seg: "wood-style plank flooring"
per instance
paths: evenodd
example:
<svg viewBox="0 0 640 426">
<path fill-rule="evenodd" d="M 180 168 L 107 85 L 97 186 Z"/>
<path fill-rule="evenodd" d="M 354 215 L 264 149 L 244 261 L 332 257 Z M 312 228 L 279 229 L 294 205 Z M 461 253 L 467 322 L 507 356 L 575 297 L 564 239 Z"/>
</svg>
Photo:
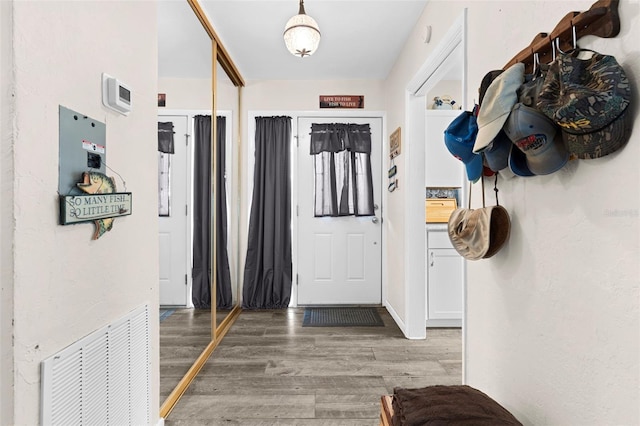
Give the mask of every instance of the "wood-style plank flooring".
<svg viewBox="0 0 640 426">
<path fill-rule="evenodd" d="M 461 384 L 461 333 L 459 329 L 427 329 L 427 340 L 406 340 L 386 309 L 379 308 L 385 327 L 302 327 L 304 308 L 291 308 L 286 310 L 243 311 L 190 387 L 165 421 L 167 426 L 188 425 L 265 425 L 345 425 L 377 425 L 380 411 L 380 395 L 393 393 L 393 387 L 415 388 L 438 384 Z M 161 369 L 172 371 L 172 350 L 161 350 Z M 185 361 L 176 347 L 176 359 Z M 171 391 L 162 385 L 161 393 Z"/>
</svg>

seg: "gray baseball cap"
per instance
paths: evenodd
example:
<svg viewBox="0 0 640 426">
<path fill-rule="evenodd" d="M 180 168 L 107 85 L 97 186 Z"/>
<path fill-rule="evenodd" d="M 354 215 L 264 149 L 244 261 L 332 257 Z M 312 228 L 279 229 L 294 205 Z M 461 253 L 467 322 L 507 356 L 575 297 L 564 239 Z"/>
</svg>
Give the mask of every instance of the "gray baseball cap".
<svg viewBox="0 0 640 426">
<path fill-rule="evenodd" d="M 568 162 L 569 154 L 565 147 L 560 129 L 549 118 L 536 109 L 517 103 L 513 108 L 503 129 L 515 146 L 526 155 L 526 164 L 529 170 L 536 175 L 545 175 L 550 174 L 562 168 Z"/>
</svg>

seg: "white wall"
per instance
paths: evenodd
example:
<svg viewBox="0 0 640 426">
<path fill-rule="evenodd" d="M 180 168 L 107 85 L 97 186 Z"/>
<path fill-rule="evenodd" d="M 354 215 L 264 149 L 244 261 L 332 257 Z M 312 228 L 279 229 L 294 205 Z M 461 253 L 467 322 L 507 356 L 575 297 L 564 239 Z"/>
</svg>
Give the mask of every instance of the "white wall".
<svg viewBox="0 0 640 426">
<path fill-rule="evenodd" d="M 13 255 L 12 251 L 13 233 L 13 170 L 12 147 L 12 120 L 13 98 L 11 94 L 12 49 L 12 2 L 0 2 L 0 396 L 0 424 L 13 424 L 13 396 L 12 392 L 13 380 L 12 322 L 13 312 Z"/>
<path fill-rule="evenodd" d="M 158 92 L 167 94 L 166 109 L 173 109 L 210 110 L 212 103 L 211 78 L 203 79 L 171 78 L 158 78 Z M 217 99 L 217 110 L 230 110 L 234 111 L 234 116 L 237 112 L 238 96 L 236 87 L 218 70 Z"/>
<path fill-rule="evenodd" d="M 158 93 L 162 93 L 166 94 L 166 109 L 188 109 L 211 110 L 212 101 L 211 88 L 211 78 L 202 79 L 172 78 L 158 78 Z"/>
<path fill-rule="evenodd" d="M 384 109 L 383 87 L 382 81 L 372 80 L 321 80 L 317 81 L 303 80 L 271 80 L 267 81 L 248 81 L 243 91 L 243 107 L 247 110 L 275 110 L 310 111 L 319 110 L 319 95 L 364 95 L 364 110 L 380 111 Z M 331 111 L 326 108 L 321 111 Z M 345 110 L 336 109 L 340 112 Z"/>
<path fill-rule="evenodd" d="M 15 233 L 13 241 L 14 265 L 14 371 L 15 425 L 39 424 L 40 362 L 80 338 L 147 303 L 151 304 L 152 382 L 152 419 L 158 418 L 158 284 L 156 114 L 157 73 L 156 6 L 154 2 L 46 2 L 13 2 L 16 99 L 14 195 Z M 125 189 L 116 172 L 126 181 L 126 190 L 133 193 L 133 215 L 115 219 L 113 229 L 96 241 L 91 240 L 93 224 L 58 226 L 58 110 L 59 104 L 106 123 L 107 150 L 106 161 L 121 191 Z M 108 111 L 101 103 L 101 72 L 118 77 L 132 87 L 133 112 L 127 117 Z M 2 176 L 10 160 L 2 157 Z M 6 255 L 3 251 L 3 275 Z"/>
<path fill-rule="evenodd" d="M 492 259 L 468 263 L 468 295 L 465 363 L 467 383 L 495 398 L 527 425 L 541 424 L 562 425 L 640 424 L 639 319 L 640 237 L 638 223 L 640 208 L 638 158 L 640 154 L 640 138 L 637 124 L 638 108 L 634 108 L 636 127 L 627 146 L 619 152 L 601 159 L 572 162 L 554 175 L 516 179 L 500 184 L 501 203 L 509 210 L 513 224 L 510 242 Z M 570 10 L 588 10 L 592 3 L 587 1 L 453 1 L 431 1 L 427 5 L 418 25 L 385 85 L 390 130 L 404 121 L 404 90 L 407 83 L 464 7 L 468 7 L 468 99 L 477 99 L 477 90 L 485 73 L 502 66 L 531 42 L 536 33 L 551 30 Z M 613 39 L 583 38 L 579 45 L 614 55 L 624 67 L 634 86 L 634 105 L 638 100 L 640 57 L 633 46 L 638 38 L 639 4 L 634 1 L 620 1 L 621 33 Z M 429 46 L 418 43 L 420 25 L 433 25 L 433 36 Z M 404 235 L 400 211 L 390 219 Z M 401 297 L 403 287 L 393 290 Z"/>
</svg>

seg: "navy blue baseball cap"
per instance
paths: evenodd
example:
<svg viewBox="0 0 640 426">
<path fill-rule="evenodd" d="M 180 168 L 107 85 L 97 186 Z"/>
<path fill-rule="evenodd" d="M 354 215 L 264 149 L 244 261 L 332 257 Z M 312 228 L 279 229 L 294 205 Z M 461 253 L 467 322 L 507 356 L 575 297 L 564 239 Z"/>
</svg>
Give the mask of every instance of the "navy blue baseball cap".
<svg viewBox="0 0 640 426">
<path fill-rule="evenodd" d="M 500 177 L 511 178 L 514 176 L 509 167 L 509 158 L 512 142 L 503 130 L 501 129 L 490 145 L 483 151 L 486 166 L 494 172 L 500 172 Z"/>
<path fill-rule="evenodd" d="M 510 148 L 510 152 L 508 161 L 509 165 L 509 169 L 516 175 L 522 177 L 536 176 L 530 169 L 527 163 L 526 156 L 519 148 L 512 144 Z"/>
<path fill-rule="evenodd" d="M 480 179 L 483 171 L 483 160 L 482 155 L 473 153 L 473 148 L 478 130 L 476 118 L 472 112 L 465 111 L 454 119 L 444 132 L 444 138 L 445 144 L 450 153 L 464 163 L 469 181 L 475 182 Z"/>
</svg>

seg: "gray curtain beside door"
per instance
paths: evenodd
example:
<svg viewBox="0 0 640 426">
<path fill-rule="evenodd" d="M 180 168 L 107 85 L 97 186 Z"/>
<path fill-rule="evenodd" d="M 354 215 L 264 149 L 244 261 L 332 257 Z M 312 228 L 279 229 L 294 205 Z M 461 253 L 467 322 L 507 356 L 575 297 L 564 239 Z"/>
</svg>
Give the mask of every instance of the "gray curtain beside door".
<svg viewBox="0 0 640 426">
<path fill-rule="evenodd" d="M 288 307 L 291 295 L 292 275 L 291 222 L 290 146 L 291 136 L 291 117 L 256 117 L 254 185 L 250 217 L 247 254 L 244 273 L 243 300 L 242 306 L 246 309 L 279 309 Z"/>
<path fill-rule="evenodd" d="M 216 227 L 217 249 L 216 253 L 217 263 L 216 302 L 217 308 L 224 309 L 231 309 L 233 306 L 230 270 L 227 247 L 228 237 L 227 220 L 226 183 L 226 117 L 217 116 L 217 155 L 216 162 L 217 166 L 216 189 Z"/>
<path fill-rule="evenodd" d="M 203 309 L 211 308 L 211 282 L 210 278 L 212 265 L 211 242 L 211 204 L 212 199 L 211 174 L 211 133 L 211 116 L 199 115 L 194 117 L 194 197 L 193 212 L 194 232 L 193 237 L 192 300 L 195 307 Z M 218 173 L 216 178 L 218 191 L 216 191 L 217 237 L 216 251 L 217 257 L 217 280 L 216 307 L 221 308 L 230 308 L 232 304 L 231 283 L 227 249 L 227 228 L 225 170 L 224 171 L 226 121 L 226 117 L 217 117 L 217 136 L 218 146 L 217 167 Z"/>
</svg>

